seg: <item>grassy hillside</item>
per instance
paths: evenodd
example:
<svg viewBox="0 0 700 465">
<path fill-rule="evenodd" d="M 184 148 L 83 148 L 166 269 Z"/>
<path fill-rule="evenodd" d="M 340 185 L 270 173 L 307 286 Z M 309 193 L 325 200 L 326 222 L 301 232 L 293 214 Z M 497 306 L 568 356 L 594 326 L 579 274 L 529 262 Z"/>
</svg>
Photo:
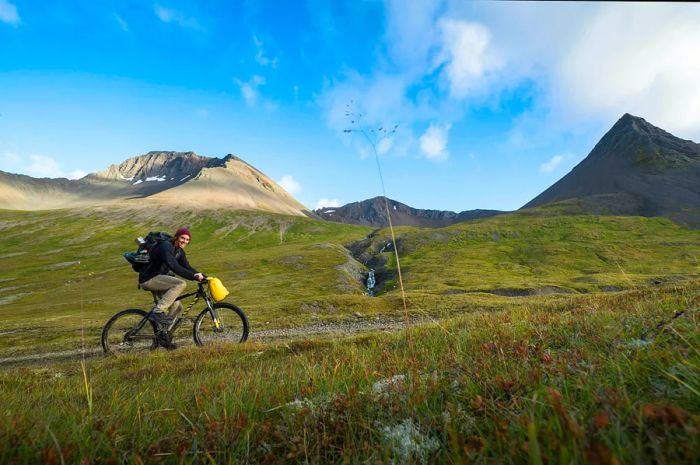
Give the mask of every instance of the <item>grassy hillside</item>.
<svg viewBox="0 0 700 465">
<path fill-rule="evenodd" d="M 136 248 L 134 239 L 152 230 L 172 231 L 180 225 L 189 225 L 193 232 L 193 240 L 187 251 L 190 262 L 203 272 L 221 278 L 231 292 L 230 299 L 246 309 L 254 326 L 259 329 L 269 322 L 290 325 L 314 317 L 313 312 L 304 311 L 304 302 L 318 300 L 323 303 L 317 310 L 323 312 L 333 299 L 347 300 L 350 306 L 354 300 L 363 300 L 363 289 L 359 274 L 361 270 L 340 244 L 361 237 L 368 232 L 366 228 L 314 221 L 302 218 L 247 212 L 217 213 L 89 210 L 85 211 L 67 211 L 33 212 L 0 212 L 0 221 L 3 268 L 0 272 L 0 308 L 3 314 L 0 331 L 10 332 L 0 342 L 0 350 L 21 350 L 22 346 L 40 344 L 45 348 L 65 346 L 70 338 L 73 344 L 87 332 L 91 345 L 96 342 L 95 336 L 108 317 L 119 309 L 129 307 L 147 308 L 152 304 L 150 293 L 137 289 L 137 277 L 121 254 Z"/>
<path fill-rule="evenodd" d="M 553 292 L 597 292 L 604 290 L 624 289 L 650 284 L 700 277 L 700 231 L 683 228 L 666 219 L 658 218 L 592 216 L 553 216 L 545 212 L 536 210 L 470 222 L 441 229 L 422 229 L 400 228 L 398 233 L 405 286 L 413 291 L 437 294 L 451 294 L 484 290 L 501 292 L 506 295 L 520 295 Z M 387 238 L 389 232 L 383 231 L 378 237 Z"/>
<path fill-rule="evenodd" d="M 365 333 L 359 336 L 297 336 L 267 343 L 254 336 L 245 344 L 197 349 L 191 346 L 134 357 L 110 357 L 3 368 L 0 372 L 0 463 L 535 463 L 699 463 L 697 433 L 700 426 L 700 233 L 661 219 L 552 215 L 546 210 L 536 210 L 436 229 L 398 228 L 398 243 L 408 295 L 409 316 L 440 317 L 433 323 L 402 331 Z M 100 327 L 118 308 L 149 306 L 149 294 L 136 289 L 136 276 L 121 256 L 138 234 L 188 225 L 194 233 L 187 257 L 203 271 L 221 278 L 250 317 L 253 331 L 322 322 L 381 317 L 405 318 L 395 280 L 395 260 L 385 231 L 292 217 L 240 212 L 66 210 L 49 212 L 0 212 L 0 316 L 0 357 L 84 347 L 97 348 Z M 365 262 L 382 265 L 384 280 L 376 297 L 365 296 L 362 281 Z"/>
<path fill-rule="evenodd" d="M 373 463 L 499 463 L 688 464 L 700 462 L 700 313 L 700 281 L 682 287 L 670 286 L 618 293 L 577 295 L 564 301 L 519 299 L 507 310 L 476 311 L 447 321 L 402 332 L 371 334 L 353 338 L 303 340 L 286 343 L 258 343 L 153 353 L 147 356 L 98 359 L 47 366 L 7 369 L 1 372 L 0 463 Z M 675 311 L 684 311 L 683 316 L 670 320 Z"/>
<path fill-rule="evenodd" d="M 248 311 L 253 331 L 347 318 L 358 312 L 365 316 L 397 315 L 402 307 L 395 281 L 395 262 L 392 251 L 378 253 L 389 234 L 384 229 L 372 237 L 365 249 L 366 257 L 380 255 L 388 261 L 388 281 L 376 298 L 365 296 L 362 280 L 366 267 L 353 258 L 346 247 L 363 239 L 371 232 L 370 228 L 252 212 L 220 212 L 104 210 L 97 209 L 42 212 L 0 212 L 1 249 L 0 290 L 0 357 L 20 353 L 48 351 L 81 346 L 96 347 L 99 330 L 110 315 L 125 307 L 149 307 L 151 294 L 136 289 L 136 275 L 120 255 L 135 247 L 132 239 L 151 230 L 171 231 L 183 224 L 193 229 L 193 242 L 187 250 L 190 261 L 202 271 L 221 278 L 233 294 L 228 298 Z M 486 219 L 440 229 L 399 228 L 397 234 L 411 313 L 444 316 L 485 308 L 504 309 L 512 305 L 512 299 L 497 295 L 545 294 L 549 292 L 589 292 L 634 288 L 656 282 L 680 281 L 700 277 L 700 231 L 684 229 L 664 219 L 582 216 L 546 216 L 535 211 Z"/>
</svg>

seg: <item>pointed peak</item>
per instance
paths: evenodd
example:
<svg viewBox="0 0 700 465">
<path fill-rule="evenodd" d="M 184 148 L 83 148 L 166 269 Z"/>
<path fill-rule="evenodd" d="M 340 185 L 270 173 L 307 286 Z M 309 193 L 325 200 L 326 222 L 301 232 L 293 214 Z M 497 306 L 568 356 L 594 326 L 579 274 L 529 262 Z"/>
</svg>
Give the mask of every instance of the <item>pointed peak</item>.
<svg viewBox="0 0 700 465">
<path fill-rule="evenodd" d="M 638 120 L 645 121 L 643 118 L 633 115 L 629 113 L 624 113 L 620 119 L 619 118 L 620 121 L 627 120 L 633 120 L 631 121 Z"/>
<path fill-rule="evenodd" d="M 385 197 L 383 196 L 377 196 L 370 199 L 366 200 L 366 202 L 373 202 L 371 203 L 378 202 L 384 202 Z M 386 197 L 387 202 L 401 203 L 397 201 L 388 197 Z"/>
<path fill-rule="evenodd" d="M 667 140 L 684 141 L 660 128 L 648 122 L 644 118 L 625 113 L 611 128 L 600 141 L 606 144 L 612 141 L 617 141 L 628 136 L 641 137 L 647 140 L 653 140 L 657 142 L 661 139 Z"/>
<path fill-rule="evenodd" d="M 628 130 L 633 130 L 638 131 L 643 130 L 648 128 L 652 128 L 659 129 L 649 123 L 644 119 L 640 117 L 626 113 L 622 116 L 618 120 L 611 129 L 611 131 Z"/>
</svg>

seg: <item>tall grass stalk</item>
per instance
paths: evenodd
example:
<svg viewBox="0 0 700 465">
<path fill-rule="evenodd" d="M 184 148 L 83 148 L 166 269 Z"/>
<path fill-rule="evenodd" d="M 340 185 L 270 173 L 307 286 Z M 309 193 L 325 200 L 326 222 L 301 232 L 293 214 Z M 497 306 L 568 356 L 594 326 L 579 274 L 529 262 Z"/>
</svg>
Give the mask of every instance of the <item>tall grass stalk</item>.
<svg viewBox="0 0 700 465">
<path fill-rule="evenodd" d="M 46 425 L 46 429 L 50 436 L 54 444 L 60 460 L 61 465 L 65 465 L 65 460 L 60 446 L 58 440 L 55 435 L 51 430 L 47 423 Z"/>
<path fill-rule="evenodd" d="M 87 403 L 88 411 L 89 416 L 92 416 L 93 410 L 93 390 L 87 371 L 84 358 L 81 362 L 81 367 L 83 376 L 85 395 Z"/>
<path fill-rule="evenodd" d="M 357 119 L 358 129 L 346 129 L 345 132 L 359 132 L 368 142 L 372 148 L 374 154 L 383 194 L 385 208 L 393 245 L 399 282 L 405 317 L 408 322 L 408 310 L 402 275 L 397 243 L 388 202 L 385 185 L 383 177 L 377 149 L 377 144 L 390 135 L 395 134 L 398 124 L 391 129 L 382 127 L 377 130 L 370 129 L 372 136 L 363 128 L 359 127 L 359 122 L 363 114 L 351 114 L 349 107 L 345 116 L 352 116 Z M 355 120 L 351 123 L 355 124 Z"/>
<path fill-rule="evenodd" d="M 691 386 L 690 385 L 673 374 L 669 372 L 664 370 L 663 373 L 670 378 L 685 387 L 693 393 L 700 398 L 700 392 Z"/>
</svg>

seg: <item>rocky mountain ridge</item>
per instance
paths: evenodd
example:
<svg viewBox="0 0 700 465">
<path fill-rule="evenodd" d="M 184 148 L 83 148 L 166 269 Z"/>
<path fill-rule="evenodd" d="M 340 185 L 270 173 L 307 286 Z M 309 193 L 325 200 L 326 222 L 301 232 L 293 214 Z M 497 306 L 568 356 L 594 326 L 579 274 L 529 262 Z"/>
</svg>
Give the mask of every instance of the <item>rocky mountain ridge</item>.
<svg viewBox="0 0 700 465">
<path fill-rule="evenodd" d="M 406 225 L 422 227 L 441 227 L 478 218 L 483 218 L 500 214 L 506 212 L 493 210 L 471 210 L 458 213 L 449 211 L 422 209 L 416 209 L 395 200 L 387 199 L 393 225 Z M 352 203 L 339 207 L 328 207 L 314 210 L 315 213 L 325 220 L 343 223 L 355 224 L 376 227 L 385 227 L 389 225 L 386 210 L 386 206 L 383 195 L 374 198 Z"/>
<path fill-rule="evenodd" d="M 138 180 L 145 181 L 161 178 L 184 181 L 186 177 L 195 176 L 202 168 L 213 166 L 222 166 L 226 159 L 211 158 L 198 155 L 193 152 L 170 152 L 152 151 L 142 155 L 129 158 L 118 165 L 114 164 L 105 170 L 89 175 L 96 178 L 112 180 L 123 180 L 137 182 Z"/>
<path fill-rule="evenodd" d="M 37 178 L 0 172 L 0 208 L 19 210 L 35 210 L 117 204 L 136 207 L 147 204 L 142 199 L 147 199 L 150 206 L 189 206 L 203 208 L 222 208 L 256 210 L 302 216 L 314 215 L 276 183 L 263 173 L 236 156 L 230 154 L 222 158 L 205 157 L 192 152 L 152 151 L 140 156 L 132 157 L 119 164 L 114 164 L 103 171 L 92 173 L 78 180 Z"/>
<path fill-rule="evenodd" d="M 140 156 L 132 157 L 99 172 L 90 174 L 79 180 L 35 178 L 0 171 L 0 208 L 15 210 L 35 210 L 80 207 L 118 203 L 133 206 L 145 205 L 142 199 L 148 199 L 148 205 L 160 205 L 258 210 L 294 215 L 304 215 L 336 222 L 385 227 L 388 222 L 383 196 L 334 208 L 324 208 L 311 212 L 263 173 L 232 154 L 221 158 L 205 157 L 192 152 L 152 151 Z M 586 158 L 566 175 L 525 205 L 523 209 L 556 205 L 563 206 L 561 212 L 645 216 L 664 216 L 686 225 L 700 228 L 700 144 L 679 138 L 633 115 L 624 114 L 601 139 Z M 417 209 L 387 198 L 393 224 L 426 227 L 441 227 L 460 222 L 505 213 L 493 210 L 474 210 L 459 212 Z"/>
</svg>

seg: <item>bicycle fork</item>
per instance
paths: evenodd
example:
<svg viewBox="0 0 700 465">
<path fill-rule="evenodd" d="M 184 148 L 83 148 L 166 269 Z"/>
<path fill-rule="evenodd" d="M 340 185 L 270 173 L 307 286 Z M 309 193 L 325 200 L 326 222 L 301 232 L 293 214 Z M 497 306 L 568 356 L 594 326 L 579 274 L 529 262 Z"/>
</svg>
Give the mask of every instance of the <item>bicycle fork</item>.
<svg viewBox="0 0 700 465">
<path fill-rule="evenodd" d="M 210 314 L 214 322 L 217 331 L 221 331 L 224 329 L 223 326 L 223 322 L 219 319 L 218 314 L 218 313 L 214 307 L 209 299 L 207 299 L 207 304 L 209 311 Z"/>
</svg>

